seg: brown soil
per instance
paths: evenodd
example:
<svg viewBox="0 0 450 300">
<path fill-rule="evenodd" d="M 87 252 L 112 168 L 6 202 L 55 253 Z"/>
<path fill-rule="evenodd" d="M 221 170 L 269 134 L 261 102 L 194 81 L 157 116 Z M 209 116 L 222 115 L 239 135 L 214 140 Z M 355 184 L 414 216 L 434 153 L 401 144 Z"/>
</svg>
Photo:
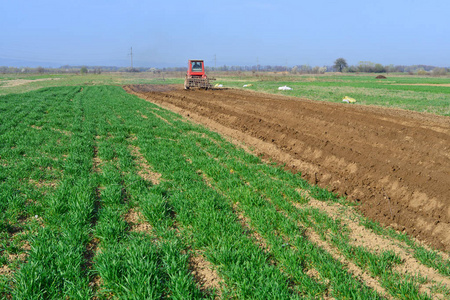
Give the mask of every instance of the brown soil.
<svg viewBox="0 0 450 300">
<path fill-rule="evenodd" d="M 150 234 L 154 233 L 153 232 L 153 227 L 148 223 L 142 220 L 144 220 L 145 219 L 140 211 L 139 211 L 134 208 L 130 209 L 128 213 L 124 216 L 125 221 L 129 224 L 130 230 L 132 232 L 142 232 Z"/>
<path fill-rule="evenodd" d="M 286 164 L 287 169 L 302 173 L 302 178 L 360 203 L 359 209 L 368 217 L 401 231 L 405 231 L 439 249 L 450 252 L 450 118 L 401 110 L 367 106 L 338 104 L 238 90 L 184 90 L 179 86 L 134 85 L 124 87 L 128 91 L 159 105 L 173 110 L 224 135 L 243 142 L 256 153 Z"/>
<path fill-rule="evenodd" d="M 440 283 L 446 287 L 450 287 L 450 279 L 440 274 L 435 270 L 420 263 L 412 254 L 414 250 L 409 248 L 405 243 L 391 240 L 385 237 L 376 234 L 358 223 L 358 217 L 351 207 L 344 206 L 334 203 L 319 201 L 310 197 L 307 205 L 325 212 L 334 219 L 342 220 L 346 224 L 350 230 L 350 243 L 356 246 L 361 246 L 373 252 L 378 253 L 386 251 L 394 251 L 401 259 L 403 263 L 394 268 L 400 274 L 408 274 L 412 276 L 418 274 L 422 277 L 427 279 L 426 284 L 421 284 L 421 288 L 430 283 Z M 447 258 L 444 252 L 438 253 Z"/>
<path fill-rule="evenodd" d="M 213 289 L 215 290 L 217 298 L 220 299 L 220 285 L 223 284 L 223 280 L 218 274 L 216 270 L 212 267 L 211 263 L 204 258 L 200 251 L 197 251 L 194 256 L 190 256 L 189 267 L 190 265 L 191 272 L 198 284 L 199 284 L 200 290 L 207 294 Z"/>
<path fill-rule="evenodd" d="M 377 280 L 370 275 L 367 271 L 364 271 L 351 261 L 347 260 L 344 256 L 340 254 L 338 250 L 321 239 L 319 235 L 311 229 L 306 229 L 306 235 L 308 239 L 327 252 L 336 260 L 346 265 L 349 271 L 353 276 L 357 278 L 386 298 L 389 299 L 391 298 Z"/>
<path fill-rule="evenodd" d="M 247 235 L 252 237 L 253 241 L 257 244 L 260 249 L 267 253 L 271 252 L 270 251 L 270 248 L 265 240 L 256 230 L 252 229 L 250 225 L 251 223 L 250 219 L 246 217 L 240 209 L 239 206 L 239 202 L 238 202 L 233 205 L 233 210 L 239 221 L 243 229 L 243 230 Z"/>
<path fill-rule="evenodd" d="M 376 79 L 385 79 L 387 78 L 383 75 L 380 75 L 376 76 Z"/>
<path fill-rule="evenodd" d="M 140 169 L 138 172 L 138 175 L 145 180 L 152 183 L 154 185 L 158 185 L 160 182 L 161 174 L 153 172 L 151 167 L 148 164 L 144 157 L 141 153 L 139 147 L 134 146 L 130 144 L 129 149 L 130 149 L 132 154 L 135 158 L 136 162 Z"/>
<path fill-rule="evenodd" d="M 6 265 L 2 265 L 0 268 L 0 276 L 3 276 L 8 275 L 12 273 L 11 269 Z"/>
</svg>

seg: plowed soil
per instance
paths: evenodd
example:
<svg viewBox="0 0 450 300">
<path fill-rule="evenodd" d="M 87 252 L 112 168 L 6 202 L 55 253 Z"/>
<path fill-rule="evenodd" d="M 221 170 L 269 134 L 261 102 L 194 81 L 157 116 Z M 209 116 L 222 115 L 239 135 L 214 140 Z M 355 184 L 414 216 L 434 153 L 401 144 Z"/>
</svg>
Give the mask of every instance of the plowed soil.
<svg viewBox="0 0 450 300">
<path fill-rule="evenodd" d="M 124 87 L 127 91 L 154 103 L 173 110 L 224 135 L 243 142 L 255 152 L 280 163 L 285 163 L 287 168 L 295 172 L 301 172 L 302 177 L 313 183 L 360 203 L 359 208 L 365 216 L 401 231 L 405 231 L 439 249 L 450 251 L 450 118 L 401 110 L 346 104 L 338 104 L 238 90 L 183 90 L 182 86 L 133 85 Z"/>
</svg>

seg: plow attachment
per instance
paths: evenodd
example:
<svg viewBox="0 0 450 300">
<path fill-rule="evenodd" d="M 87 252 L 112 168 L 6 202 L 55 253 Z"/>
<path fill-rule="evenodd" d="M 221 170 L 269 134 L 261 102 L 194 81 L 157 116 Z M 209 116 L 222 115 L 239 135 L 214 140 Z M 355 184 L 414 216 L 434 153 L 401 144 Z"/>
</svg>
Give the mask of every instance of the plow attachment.
<svg viewBox="0 0 450 300">
<path fill-rule="evenodd" d="M 210 81 L 217 80 L 214 78 L 190 78 L 186 77 L 185 79 L 184 86 L 185 89 L 189 89 L 194 87 L 199 88 L 208 89 L 213 87 Z"/>
</svg>

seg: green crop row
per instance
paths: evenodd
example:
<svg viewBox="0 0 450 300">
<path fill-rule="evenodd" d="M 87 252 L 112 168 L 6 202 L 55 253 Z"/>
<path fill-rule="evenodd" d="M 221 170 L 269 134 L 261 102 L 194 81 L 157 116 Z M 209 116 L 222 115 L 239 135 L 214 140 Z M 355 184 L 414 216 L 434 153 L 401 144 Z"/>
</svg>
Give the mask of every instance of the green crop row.
<svg viewBox="0 0 450 300">
<path fill-rule="evenodd" d="M 85 99 L 82 92 L 75 95 L 69 95 L 57 100 L 70 102 L 72 110 L 72 124 L 64 128 L 64 130 L 70 129 L 70 141 L 68 147 L 68 155 L 64 162 L 62 179 L 56 191 L 47 197 L 43 197 L 42 206 L 43 210 L 42 215 L 44 224 L 30 241 L 31 249 L 28 254 L 27 263 L 23 264 L 15 275 L 13 297 L 21 299 L 32 299 L 41 297 L 56 298 L 65 296 L 73 298 L 89 298 L 90 292 L 84 266 L 84 252 L 89 239 L 89 230 L 94 204 L 93 182 L 91 174 L 93 151 L 92 145 L 93 129 L 92 122 L 86 120 L 84 110 Z"/>
<path fill-rule="evenodd" d="M 43 90 L 38 93 L 31 93 L 5 96 L 1 98 L 0 105 L 0 229 L 0 263 L 12 272 L 16 270 L 26 257 L 31 240 L 42 225 L 45 202 L 55 194 L 56 187 L 60 185 L 65 158 L 69 152 L 70 136 L 64 132 L 74 120 L 71 100 L 81 88 L 77 88 L 59 88 Z M 0 294 L 10 293 L 11 287 L 11 278 L 8 273 L 2 279 L 0 285 Z"/>
<path fill-rule="evenodd" d="M 95 120 L 97 128 L 98 156 L 102 162 L 100 166 L 98 186 L 100 191 L 99 200 L 98 219 L 94 228 L 94 237 L 99 240 L 98 246 L 99 250 L 93 258 L 92 274 L 102 279 L 97 295 L 134 299 L 170 297 L 179 299 L 200 298 L 201 295 L 188 269 L 188 255 L 183 253 L 187 248 L 176 234 L 175 230 L 171 227 L 174 221 L 160 210 L 161 201 L 149 191 L 152 185 L 137 175 L 136 157 L 132 156 L 129 149 L 130 128 L 125 123 L 124 119 L 129 112 L 123 110 L 118 106 L 127 104 L 119 101 L 111 90 L 97 89 L 91 89 L 95 96 L 96 102 L 91 102 L 89 118 Z M 154 230 L 150 232 L 130 232 L 130 224 L 123 218 L 132 209 L 141 210 L 147 221 L 153 225 Z M 155 214 L 162 222 L 155 218 Z"/>
</svg>

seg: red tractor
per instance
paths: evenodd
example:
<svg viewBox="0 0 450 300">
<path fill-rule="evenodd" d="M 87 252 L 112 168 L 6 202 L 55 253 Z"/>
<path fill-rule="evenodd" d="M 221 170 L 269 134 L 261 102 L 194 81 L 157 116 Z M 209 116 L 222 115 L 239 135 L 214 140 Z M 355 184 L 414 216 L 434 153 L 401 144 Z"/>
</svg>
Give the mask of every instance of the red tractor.
<svg viewBox="0 0 450 300">
<path fill-rule="evenodd" d="M 189 89 L 193 87 L 208 89 L 212 87 L 211 81 L 215 80 L 215 78 L 208 78 L 205 73 L 204 63 L 203 60 L 188 60 L 188 68 L 187 73 L 185 78 L 184 87 L 185 89 Z"/>
</svg>

